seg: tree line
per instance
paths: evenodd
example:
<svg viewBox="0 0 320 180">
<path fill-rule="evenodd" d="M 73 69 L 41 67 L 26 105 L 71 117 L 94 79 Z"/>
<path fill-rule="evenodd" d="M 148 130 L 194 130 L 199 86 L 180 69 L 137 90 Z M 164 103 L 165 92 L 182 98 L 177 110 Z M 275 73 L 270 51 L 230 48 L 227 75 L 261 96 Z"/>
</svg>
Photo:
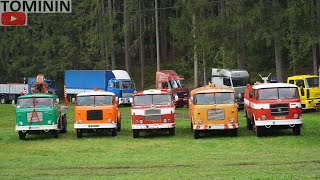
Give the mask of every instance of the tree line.
<svg viewBox="0 0 320 180">
<path fill-rule="evenodd" d="M 140 0 L 78 0 L 73 2 L 72 14 L 28 14 L 28 27 L 0 27 L 0 82 L 21 82 L 23 77 L 34 76 L 40 72 L 55 80 L 62 86 L 64 77 L 64 71 L 68 69 L 125 69 L 136 80 L 138 89 L 154 86 L 155 73 L 156 69 L 173 69 L 185 76 L 195 87 L 201 84 L 206 84 L 210 77 L 211 67 L 248 69 L 252 80 L 258 79 L 258 73 L 265 74 L 271 73 L 280 81 L 285 81 L 287 76 L 297 74 L 318 74 L 320 34 L 320 2 L 316 0 L 164 0 L 145 1 Z"/>
</svg>

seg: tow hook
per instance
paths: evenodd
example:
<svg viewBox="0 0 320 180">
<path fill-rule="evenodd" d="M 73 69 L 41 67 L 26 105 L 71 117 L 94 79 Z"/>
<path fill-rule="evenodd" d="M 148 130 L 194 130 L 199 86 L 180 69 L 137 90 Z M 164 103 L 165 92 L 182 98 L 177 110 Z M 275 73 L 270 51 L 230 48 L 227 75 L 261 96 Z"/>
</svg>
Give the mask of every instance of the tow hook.
<svg viewBox="0 0 320 180">
<path fill-rule="evenodd" d="M 272 125 L 265 125 L 265 126 L 268 130 L 271 126 Z"/>
<path fill-rule="evenodd" d="M 291 124 L 289 125 L 291 128 L 295 127 L 295 124 Z"/>
</svg>

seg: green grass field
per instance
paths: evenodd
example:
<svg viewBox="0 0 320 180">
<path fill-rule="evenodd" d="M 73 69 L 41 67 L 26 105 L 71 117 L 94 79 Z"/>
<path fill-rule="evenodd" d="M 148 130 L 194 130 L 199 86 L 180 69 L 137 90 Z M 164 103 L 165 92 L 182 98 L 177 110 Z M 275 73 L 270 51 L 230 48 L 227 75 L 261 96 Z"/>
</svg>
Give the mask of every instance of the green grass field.
<svg viewBox="0 0 320 180">
<path fill-rule="evenodd" d="M 15 108 L 11 105 L 0 105 L 0 179 L 92 179 L 213 179 L 320 179 L 320 112 L 304 113 L 304 125 L 301 136 L 293 136 L 291 130 L 273 131 L 273 134 L 258 139 L 253 132 L 246 129 L 244 116 L 243 112 L 239 113 L 240 122 L 239 137 L 232 137 L 219 133 L 204 135 L 198 140 L 194 140 L 190 127 L 190 121 L 186 118 L 176 120 L 177 126 L 175 136 L 159 135 L 148 134 L 137 139 L 132 138 L 130 122 L 130 108 L 121 106 L 123 130 L 115 138 L 110 135 L 86 135 L 81 139 L 77 139 L 73 127 L 73 106 L 68 111 L 68 133 L 60 135 L 58 139 L 54 139 L 51 135 L 27 135 L 27 140 L 23 141 L 19 140 L 18 135 L 15 131 Z M 176 110 L 180 114 L 187 114 L 187 108 Z"/>
</svg>

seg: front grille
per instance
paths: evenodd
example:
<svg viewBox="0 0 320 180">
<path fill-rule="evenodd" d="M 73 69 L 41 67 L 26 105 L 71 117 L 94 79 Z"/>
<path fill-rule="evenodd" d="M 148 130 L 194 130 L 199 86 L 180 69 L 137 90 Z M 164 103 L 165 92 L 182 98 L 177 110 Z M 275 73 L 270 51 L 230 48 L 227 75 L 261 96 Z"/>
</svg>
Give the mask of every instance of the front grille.
<svg viewBox="0 0 320 180">
<path fill-rule="evenodd" d="M 125 97 L 132 97 L 133 95 L 133 93 L 122 93 L 122 96 Z"/>
<path fill-rule="evenodd" d="M 285 116 L 289 114 L 289 105 L 287 104 L 274 104 L 270 106 L 271 110 L 271 115 L 274 116 Z"/>
<path fill-rule="evenodd" d="M 39 120 L 42 121 L 43 121 L 43 113 L 42 112 L 38 112 L 34 113 L 33 118 L 32 115 L 32 112 L 28 113 L 27 114 L 27 119 L 29 123 L 31 118 L 31 116 L 32 118 L 31 122 L 32 121 L 33 122 L 38 122 L 38 121 L 37 117 L 38 115 Z M 37 113 L 37 116 L 36 115 Z"/>
<path fill-rule="evenodd" d="M 145 116 L 145 120 L 160 120 L 161 119 L 161 115 L 148 115 L 150 116 Z"/>
<path fill-rule="evenodd" d="M 222 109 L 218 109 L 210 110 L 211 109 L 207 110 L 207 119 L 210 120 L 223 120 L 225 119 L 224 110 Z"/>
<path fill-rule="evenodd" d="M 146 111 L 145 109 L 145 114 L 146 116 L 151 115 L 161 115 L 161 110 L 159 109 L 147 109 Z"/>
<path fill-rule="evenodd" d="M 177 96 L 180 98 L 188 97 L 188 93 L 187 92 L 183 92 L 181 93 L 177 93 Z"/>
<path fill-rule="evenodd" d="M 87 112 L 87 120 L 101 120 L 103 119 L 103 115 L 102 110 L 90 110 L 88 111 Z"/>
</svg>

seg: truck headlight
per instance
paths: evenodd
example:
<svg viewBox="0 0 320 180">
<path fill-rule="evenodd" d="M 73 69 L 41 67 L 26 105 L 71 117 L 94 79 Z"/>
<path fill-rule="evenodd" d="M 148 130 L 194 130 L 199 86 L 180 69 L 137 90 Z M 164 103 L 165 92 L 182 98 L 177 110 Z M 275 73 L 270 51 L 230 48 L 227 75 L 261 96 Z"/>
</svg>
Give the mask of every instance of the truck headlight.
<svg viewBox="0 0 320 180">
<path fill-rule="evenodd" d="M 167 119 L 163 119 L 163 122 L 166 123 L 167 121 Z"/>
<path fill-rule="evenodd" d="M 22 126 L 23 124 L 22 120 L 21 122 L 20 120 L 19 125 Z"/>
<path fill-rule="evenodd" d="M 109 120 L 106 122 L 111 123 L 111 119 L 107 119 Z"/>
<path fill-rule="evenodd" d="M 169 118 L 168 121 L 169 122 L 172 120 Z"/>
<path fill-rule="evenodd" d="M 242 97 L 242 94 L 240 92 L 238 95 L 239 99 L 243 98 Z"/>
<path fill-rule="evenodd" d="M 81 124 L 82 124 L 82 120 L 79 120 L 78 123 Z"/>
<path fill-rule="evenodd" d="M 266 115 L 263 115 L 261 116 L 262 120 L 266 120 Z"/>
<path fill-rule="evenodd" d="M 229 119 L 232 124 L 234 122 L 234 118 L 231 118 Z"/>
<path fill-rule="evenodd" d="M 202 125 L 203 121 L 201 120 L 199 120 L 198 123 L 200 125 Z"/>
<path fill-rule="evenodd" d="M 51 120 L 48 120 L 47 124 L 48 123 L 49 126 L 52 122 Z"/>
<path fill-rule="evenodd" d="M 143 124 L 143 120 L 138 121 L 141 123 L 139 124 Z"/>
<path fill-rule="evenodd" d="M 298 114 L 294 114 L 294 119 L 298 119 L 299 115 Z"/>
</svg>

